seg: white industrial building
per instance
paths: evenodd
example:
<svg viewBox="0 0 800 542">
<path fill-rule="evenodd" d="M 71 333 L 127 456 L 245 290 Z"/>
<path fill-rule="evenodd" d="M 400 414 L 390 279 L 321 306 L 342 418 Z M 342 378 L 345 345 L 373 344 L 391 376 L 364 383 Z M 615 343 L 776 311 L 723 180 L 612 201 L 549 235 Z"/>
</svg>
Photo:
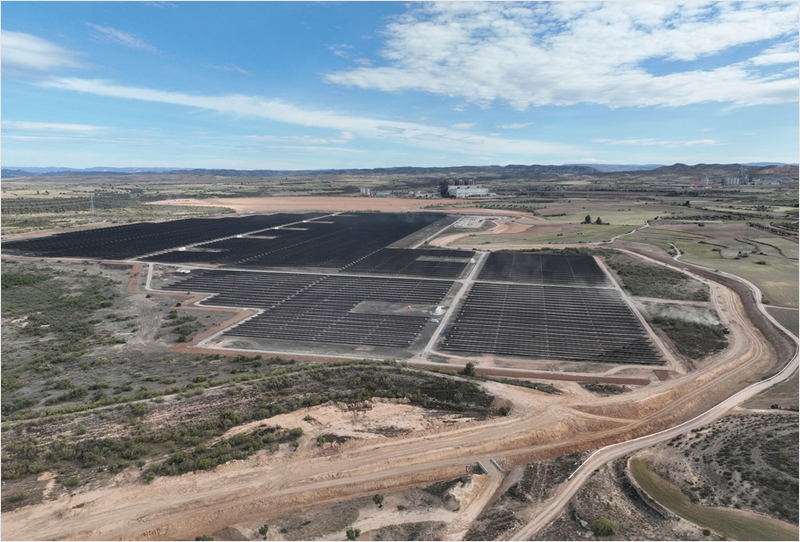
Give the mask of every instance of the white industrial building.
<svg viewBox="0 0 800 542">
<path fill-rule="evenodd" d="M 455 185 L 453 186 L 448 186 L 447 190 L 447 194 L 449 197 L 462 198 L 485 197 L 489 197 L 489 189 L 473 185 L 462 185 L 464 186 Z"/>
</svg>

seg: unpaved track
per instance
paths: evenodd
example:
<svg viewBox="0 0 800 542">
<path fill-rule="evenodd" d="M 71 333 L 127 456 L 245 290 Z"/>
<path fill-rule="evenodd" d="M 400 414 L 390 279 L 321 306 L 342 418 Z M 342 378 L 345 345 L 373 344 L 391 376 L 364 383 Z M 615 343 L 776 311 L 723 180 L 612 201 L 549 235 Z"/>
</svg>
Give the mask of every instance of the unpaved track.
<svg viewBox="0 0 800 542">
<path fill-rule="evenodd" d="M 511 540 L 529 540 L 540 530 L 556 519 L 571 499 L 586 482 L 596 469 L 614 460 L 636 451 L 668 440 L 691 429 L 711 424 L 741 403 L 776 384 L 789 378 L 795 377 L 798 366 L 798 354 L 796 350 L 794 356 L 780 373 L 767 380 L 757 382 L 736 393 L 694 418 L 676 426 L 642 437 L 604 447 L 593 454 L 558 488 L 554 497 L 543 506 L 525 526 L 514 534 Z M 716 309 L 729 326 L 740 326 L 748 322 L 744 313 L 744 307 L 726 304 L 722 300 L 733 296 L 733 291 L 712 283 L 712 298 Z M 763 342 L 756 340 L 760 334 L 750 326 L 744 326 L 733 338 L 735 342 L 734 351 L 740 351 L 744 343 L 741 339 L 741 335 L 748 336 L 749 342 L 756 346 L 756 356 L 763 356 Z M 760 299 L 761 294 L 757 287 L 746 281 L 742 281 L 755 293 L 755 299 Z M 738 373 L 746 369 L 746 365 L 743 364 L 733 370 Z M 736 315 L 727 313 L 732 308 L 736 310 Z M 797 339 L 793 338 L 796 347 L 800 344 Z M 665 265 L 664 261 L 650 260 Z M 770 317 L 774 324 L 778 324 Z"/>
<path fill-rule="evenodd" d="M 461 477 L 466 465 L 490 456 L 516 465 L 531 461 L 622 442 L 610 452 L 598 453 L 573 478 L 577 482 L 616 453 L 629 451 L 656 441 L 666 433 L 631 441 L 703 413 L 694 423 L 705 424 L 741 398 L 730 398 L 721 406 L 713 407 L 777 363 L 775 350 L 758 330 L 748 324 L 743 301 L 729 287 L 712 283 L 712 300 L 731 329 L 731 347 L 710 359 L 700 371 L 656 383 L 615 398 L 585 399 L 577 405 L 574 396 L 549 396 L 531 390 L 485 383 L 490 392 L 514 404 L 511 416 L 451 428 L 432 434 L 413 434 L 378 443 L 363 441 L 344 448 L 336 455 L 324 457 L 307 451 L 257 457 L 218 467 L 213 471 L 157 479 L 153 484 L 127 483 L 44 502 L 2 515 L 3 539 L 46 539 L 187 538 L 212 533 L 230 524 L 253 521 L 310 506 Z M 558 510 L 568 499 L 568 489 L 560 488 L 554 501 L 546 504 L 547 510 Z"/>
</svg>

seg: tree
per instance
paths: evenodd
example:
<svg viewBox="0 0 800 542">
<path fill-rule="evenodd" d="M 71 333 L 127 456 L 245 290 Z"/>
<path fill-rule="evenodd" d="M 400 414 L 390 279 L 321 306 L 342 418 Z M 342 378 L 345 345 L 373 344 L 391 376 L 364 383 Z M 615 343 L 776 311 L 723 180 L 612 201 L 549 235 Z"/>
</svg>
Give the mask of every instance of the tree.
<svg viewBox="0 0 800 542">
<path fill-rule="evenodd" d="M 360 529 L 358 529 L 349 528 L 346 532 L 347 539 L 351 541 L 355 541 L 359 538 L 361 533 Z"/>
<path fill-rule="evenodd" d="M 384 495 L 380 494 L 377 494 L 373 496 L 373 502 L 380 508 L 382 508 L 382 504 L 384 499 Z"/>
<path fill-rule="evenodd" d="M 590 224 L 592 222 L 591 217 L 590 215 L 586 215 L 586 216 L 583 223 L 586 224 Z"/>
<path fill-rule="evenodd" d="M 601 218 L 599 217 L 598 217 L 595 222 L 597 225 L 601 225 L 603 223 Z"/>
<path fill-rule="evenodd" d="M 609 536 L 615 534 L 617 529 L 617 526 L 615 522 L 609 519 L 604 517 L 600 517 L 592 523 L 592 529 L 595 535 L 600 536 Z"/>
<path fill-rule="evenodd" d="M 269 525 L 268 524 L 264 524 L 263 526 L 259 528 L 259 533 L 262 537 L 262 538 L 266 540 L 266 537 L 269 529 Z"/>
<path fill-rule="evenodd" d="M 475 371 L 475 366 L 472 362 L 468 362 L 465 366 L 463 370 L 463 374 L 467 376 L 475 376 L 476 372 Z"/>
</svg>

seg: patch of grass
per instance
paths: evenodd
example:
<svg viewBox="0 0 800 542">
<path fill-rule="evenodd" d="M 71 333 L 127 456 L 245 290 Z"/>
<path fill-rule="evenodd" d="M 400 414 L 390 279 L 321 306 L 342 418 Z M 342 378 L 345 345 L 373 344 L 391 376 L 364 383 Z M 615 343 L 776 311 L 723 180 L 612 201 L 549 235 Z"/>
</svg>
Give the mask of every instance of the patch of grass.
<svg viewBox="0 0 800 542">
<path fill-rule="evenodd" d="M 770 307 L 766 309 L 778 322 L 792 332 L 797 336 L 800 323 L 799 312 L 795 309 L 786 309 Z"/>
<path fill-rule="evenodd" d="M 694 504 L 689 499 L 679 488 L 657 475 L 648 463 L 639 459 L 632 459 L 631 464 L 631 471 L 638 484 L 656 501 L 681 517 L 703 527 L 708 528 L 726 537 L 738 540 L 798 540 L 800 533 L 797 526 L 749 512 L 738 510 L 731 510 Z"/>
<path fill-rule="evenodd" d="M 690 282 L 689 277 L 682 273 L 662 266 L 652 265 L 641 265 L 629 263 L 622 263 L 614 260 L 612 255 L 612 259 L 607 259 L 608 264 L 618 275 L 622 280 L 626 289 L 634 296 L 650 297 L 666 299 L 707 301 L 709 297 L 708 289 L 701 284 L 697 287 L 687 288 Z"/>
<path fill-rule="evenodd" d="M 661 317 L 655 317 L 652 321 L 655 326 L 664 331 L 681 353 L 693 359 L 702 359 L 711 354 L 722 350 L 727 347 L 728 342 L 722 325 L 713 326 L 671 318 Z"/>
<path fill-rule="evenodd" d="M 767 265 L 755 265 L 753 258 L 733 259 L 725 259 L 720 257 L 718 252 L 714 252 L 712 245 L 702 244 L 683 241 L 677 241 L 676 245 L 685 255 L 681 258 L 688 262 L 695 263 L 730 273 L 744 278 L 752 282 L 761 289 L 763 296 L 773 304 L 781 306 L 798 308 L 798 262 L 777 256 L 759 255 L 757 261 L 764 261 Z M 736 247 L 742 245 L 732 240 L 728 246 Z"/>
</svg>

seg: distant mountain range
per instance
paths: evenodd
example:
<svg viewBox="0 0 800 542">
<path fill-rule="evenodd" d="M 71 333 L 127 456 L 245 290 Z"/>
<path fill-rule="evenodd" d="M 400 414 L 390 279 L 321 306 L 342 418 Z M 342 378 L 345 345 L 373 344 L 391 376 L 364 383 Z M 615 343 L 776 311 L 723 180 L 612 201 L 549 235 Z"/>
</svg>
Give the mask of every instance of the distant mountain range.
<svg viewBox="0 0 800 542">
<path fill-rule="evenodd" d="M 89 175 L 93 176 L 108 175 L 154 174 L 240 177 L 263 177 L 336 174 L 357 176 L 362 175 L 454 175 L 466 177 L 477 177 L 490 175 L 494 178 L 538 178 L 549 175 L 576 175 L 633 174 L 640 172 L 650 172 L 655 175 L 695 177 L 705 175 L 712 177 L 737 175 L 740 164 L 703 164 L 689 165 L 677 163 L 669 166 L 656 164 L 581 164 L 549 165 L 467 166 L 443 167 L 402 167 L 367 169 L 285 170 L 241 170 L 219 169 L 151 168 L 128 168 L 96 167 L 83 169 L 52 167 L 5 167 L 0 173 L 3 178 Z M 745 172 L 751 176 L 779 176 L 798 177 L 798 165 L 773 162 L 744 163 Z"/>
<path fill-rule="evenodd" d="M 664 166 L 664 164 L 611 164 L 589 163 L 583 164 L 564 164 L 567 165 L 581 165 L 594 168 L 598 171 L 603 172 L 639 171 L 646 171 L 655 169 Z"/>
<path fill-rule="evenodd" d="M 88 174 L 119 173 L 124 174 L 148 172 L 161 173 L 178 169 L 180 168 L 123 168 L 103 167 L 83 168 L 51 167 L 13 167 L 9 166 L 2 169 L 3 173 L 7 171 L 12 172 L 20 171 L 35 175 L 42 175 L 63 173 L 82 174 Z"/>
</svg>

